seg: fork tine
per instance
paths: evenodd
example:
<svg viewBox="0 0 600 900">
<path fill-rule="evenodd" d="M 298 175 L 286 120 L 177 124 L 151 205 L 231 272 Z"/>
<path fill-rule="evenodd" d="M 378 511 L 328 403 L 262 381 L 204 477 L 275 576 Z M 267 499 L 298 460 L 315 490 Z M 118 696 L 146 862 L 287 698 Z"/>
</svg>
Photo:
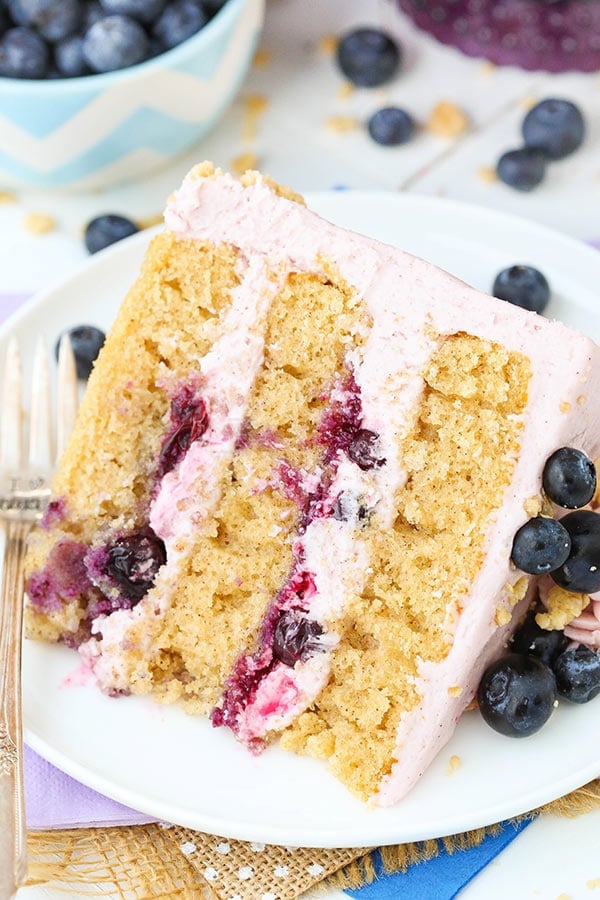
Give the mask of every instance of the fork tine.
<svg viewBox="0 0 600 900">
<path fill-rule="evenodd" d="M 8 344 L 5 362 L 2 392 L 2 408 L 0 416 L 0 464 L 3 468 L 16 471 L 21 464 L 23 457 L 22 413 L 21 401 L 22 397 L 22 378 L 21 363 L 18 343 L 16 337 L 12 336 Z"/>
<path fill-rule="evenodd" d="M 51 413 L 51 398 L 48 353 L 44 341 L 40 336 L 37 343 L 33 363 L 29 430 L 29 462 L 32 468 L 38 468 L 42 471 L 48 471 L 52 462 L 51 444 L 52 440 Z"/>
<path fill-rule="evenodd" d="M 78 404 L 78 386 L 75 359 L 70 339 L 68 334 L 64 334 L 61 339 L 59 347 L 57 385 L 57 440 L 56 457 L 59 458 L 63 450 L 74 425 Z"/>
</svg>

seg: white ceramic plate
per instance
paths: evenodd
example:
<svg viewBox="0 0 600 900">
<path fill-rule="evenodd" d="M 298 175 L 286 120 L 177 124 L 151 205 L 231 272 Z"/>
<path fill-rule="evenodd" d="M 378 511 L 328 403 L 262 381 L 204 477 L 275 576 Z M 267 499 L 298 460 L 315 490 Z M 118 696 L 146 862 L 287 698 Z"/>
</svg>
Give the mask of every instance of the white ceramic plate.
<svg viewBox="0 0 600 900">
<path fill-rule="evenodd" d="M 489 824 L 550 801 L 600 774 L 600 700 L 581 706 L 563 704 L 539 734 L 522 741 L 502 737 L 486 727 L 476 712 L 464 715 L 453 739 L 409 796 L 392 810 L 369 810 L 347 792 L 319 762 L 282 753 L 274 746 L 257 759 L 246 752 L 226 730 L 213 730 L 207 721 L 187 716 L 180 708 L 159 706 L 147 698 L 106 699 L 90 684 L 65 683 L 78 665 L 78 656 L 65 648 L 26 642 L 24 657 L 24 712 L 27 743 L 50 761 L 92 788 L 155 817 L 227 837 L 291 845 L 322 846 L 376 845 L 440 836 Z M 309 205 L 334 221 L 401 246 L 448 269 L 479 288 L 489 290 L 496 271 L 515 262 L 531 263 L 544 271 L 555 291 L 549 313 L 599 338 L 600 324 L 597 293 L 600 282 L 600 254 L 570 239 L 523 220 L 433 198 L 353 192 L 320 194 L 309 197 Z M 66 282 L 33 300 L 0 331 L 0 356 L 3 352 L 8 328 L 19 333 L 28 354 L 40 331 L 52 342 L 63 328 L 84 322 L 108 326 L 127 287 L 135 276 L 150 235 L 145 232 L 91 259 Z M 447 774 L 448 760 L 456 753 L 463 764 L 451 775 Z"/>
</svg>

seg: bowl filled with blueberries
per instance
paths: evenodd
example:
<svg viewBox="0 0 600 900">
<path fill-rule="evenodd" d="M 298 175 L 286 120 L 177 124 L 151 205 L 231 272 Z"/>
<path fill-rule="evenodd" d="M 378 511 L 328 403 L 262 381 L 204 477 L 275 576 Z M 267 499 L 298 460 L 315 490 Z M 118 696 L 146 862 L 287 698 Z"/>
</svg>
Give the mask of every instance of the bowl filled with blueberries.
<svg viewBox="0 0 600 900">
<path fill-rule="evenodd" d="M 141 177 L 182 153 L 206 135 L 222 115 L 241 84 L 251 62 L 263 22 L 265 0 L 0 0 L 0 187 L 31 186 L 42 188 L 95 189 Z"/>
</svg>

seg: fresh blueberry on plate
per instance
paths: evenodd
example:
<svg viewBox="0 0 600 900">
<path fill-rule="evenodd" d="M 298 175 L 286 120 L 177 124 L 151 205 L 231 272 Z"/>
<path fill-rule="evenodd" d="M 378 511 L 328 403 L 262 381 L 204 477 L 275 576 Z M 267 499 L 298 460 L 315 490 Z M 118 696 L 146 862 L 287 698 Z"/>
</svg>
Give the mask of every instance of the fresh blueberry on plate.
<svg viewBox="0 0 600 900">
<path fill-rule="evenodd" d="M 507 301 L 522 308 L 542 314 L 549 302 L 551 293 L 549 284 L 545 276 L 537 269 L 531 266 L 518 264 L 511 266 L 500 271 L 496 277 L 492 289 L 493 296 Z"/>
<path fill-rule="evenodd" d="M 555 674 L 558 692 L 563 697 L 573 703 L 586 703 L 592 699 L 600 693 L 600 653 L 581 645 L 575 648 L 565 650 L 553 663 L 553 669 Z"/>
<path fill-rule="evenodd" d="M 557 698 L 556 680 L 553 671 L 540 659 L 533 656 L 509 653 L 494 662 L 485 670 L 477 692 L 478 703 L 482 716 L 488 725 L 501 734 L 512 737 L 524 737 L 534 734 L 548 721 L 554 709 Z"/>
<path fill-rule="evenodd" d="M 513 543 L 511 555 L 511 560 L 518 569 L 532 575 L 539 575 L 552 572 L 564 564 L 567 560 L 571 551 L 571 539 L 568 532 L 561 522 L 552 518 L 542 516 L 538 516 L 529 520 L 516 532 Z"/>
<path fill-rule="evenodd" d="M 552 502 L 564 508 L 573 509 L 579 509 L 589 504 L 595 494 L 597 483 L 597 475 L 593 461 L 584 453 L 576 448 L 562 447 L 555 451 L 547 460 L 543 471 L 542 482 L 545 493 Z"/>
<path fill-rule="evenodd" d="M 561 519 L 561 523 L 569 533 L 571 540 L 571 550 L 565 563 L 551 573 L 551 577 L 559 586 L 568 591 L 584 594 L 591 594 L 600 590 L 600 515 L 590 510 L 578 510 L 568 514 Z"/>
</svg>

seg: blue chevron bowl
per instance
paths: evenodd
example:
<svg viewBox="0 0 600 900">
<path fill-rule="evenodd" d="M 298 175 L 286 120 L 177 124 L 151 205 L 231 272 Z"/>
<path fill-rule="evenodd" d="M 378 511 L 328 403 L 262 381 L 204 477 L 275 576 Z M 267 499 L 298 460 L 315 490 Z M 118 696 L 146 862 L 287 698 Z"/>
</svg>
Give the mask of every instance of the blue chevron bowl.
<svg viewBox="0 0 600 900">
<path fill-rule="evenodd" d="M 28 187 L 88 190 L 137 179 L 171 160 L 202 139 L 218 121 L 239 88 L 251 62 L 263 22 L 265 0 L 230 0 L 201 31 L 174 49 L 137 66 L 115 72 L 70 79 L 35 81 L 0 78 L 0 188 Z"/>
</svg>

